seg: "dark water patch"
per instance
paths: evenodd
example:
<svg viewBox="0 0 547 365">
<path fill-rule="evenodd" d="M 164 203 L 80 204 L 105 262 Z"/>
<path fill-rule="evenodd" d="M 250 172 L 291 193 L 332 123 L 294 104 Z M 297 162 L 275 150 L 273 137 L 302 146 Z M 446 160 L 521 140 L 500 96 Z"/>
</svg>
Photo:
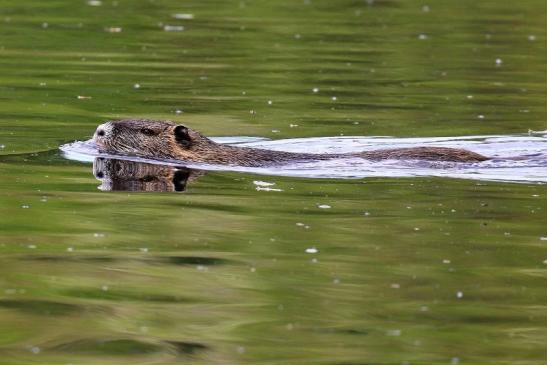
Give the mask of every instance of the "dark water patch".
<svg viewBox="0 0 547 365">
<path fill-rule="evenodd" d="M 182 266 L 193 266 L 197 265 L 204 266 L 214 266 L 231 264 L 235 263 L 231 260 L 211 257 L 189 256 L 161 256 L 141 258 L 142 257 L 120 257 L 102 256 L 52 255 L 30 256 L 26 255 L 19 260 L 28 261 L 53 262 L 78 262 L 101 263 L 111 263 L 129 261 L 135 261 L 150 264 L 164 264 Z"/>
<path fill-rule="evenodd" d="M 57 255 L 47 255 L 42 256 L 30 256 L 21 257 L 21 260 L 25 260 L 47 262 L 83 262 L 106 263 L 112 263 L 120 260 L 119 258 L 104 256 L 83 256 L 67 255 L 63 256 Z"/>
<path fill-rule="evenodd" d="M 168 303 L 186 303 L 191 301 L 189 299 L 179 296 L 164 294 L 158 294 L 135 292 L 131 292 L 113 289 L 79 288 L 75 288 L 64 291 L 63 294 L 72 297 L 83 299 L 100 300 L 123 301 L 153 302 Z"/>
<path fill-rule="evenodd" d="M 179 355 L 192 356 L 199 352 L 210 349 L 209 347 L 203 344 L 195 342 L 171 341 L 145 341 L 133 339 L 107 339 L 85 338 L 57 345 L 49 348 L 49 351 L 93 355 L 122 356 L 141 355 L 145 355 L 163 352 Z"/>
<path fill-rule="evenodd" d="M 189 256 L 171 256 L 157 259 L 157 261 L 164 262 L 169 264 L 185 266 L 190 265 L 213 266 L 221 265 L 225 265 L 231 262 L 231 261 L 223 259 L 207 257 Z"/>
<path fill-rule="evenodd" d="M 161 345 L 130 339 L 111 339 L 107 340 L 95 339 L 81 339 L 56 346 L 50 349 L 53 351 L 90 354 L 91 355 L 98 354 L 114 356 L 142 355 L 160 352 L 164 349 Z"/>
<path fill-rule="evenodd" d="M 189 355 L 193 355 L 197 352 L 203 351 L 209 349 L 209 347 L 203 344 L 193 342 L 171 341 L 164 341 L 167 343 L 175 347 L 177 351 L 181 354 Z"/>
<path fill-rule="evenodd" d="M 83 308 L 77 305 L 43 300 L 22 300 L 0 300 L 0 308 L 13 309 L 19 310 L 30 314 L 43 315 L 67 315 L 83 311 Z"/>
</svg>

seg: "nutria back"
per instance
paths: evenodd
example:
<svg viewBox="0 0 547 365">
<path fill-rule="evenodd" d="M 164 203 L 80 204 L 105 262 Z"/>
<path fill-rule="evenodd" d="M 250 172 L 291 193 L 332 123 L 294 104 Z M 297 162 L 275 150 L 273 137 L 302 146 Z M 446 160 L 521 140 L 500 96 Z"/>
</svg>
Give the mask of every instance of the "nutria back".
<svg viewBox="0 0 547 365">
<path fill-rule="evenodd" d="M 285 152 L 218 144 L 197 132 L 182 125 L 167 121 L 159 121 L 143 119 L 128 119 L 130 120 L 110 121 L 98 126 L 94 136 L 94 140 L 102 152 L 138 156 L 156 159 L 177 160 L 192 162 L 257 167 L 262 167 L 282 164 L 291 162 L 321 160 L 340 158 L 360 157 L 371 160 L 394 159 L 418 159 L 438 161 L 473 162 L 488 160 L 485 156 L 467 150 L 441 147 L 428 147 L 385 149 L 357 153 L 339 154 L 314 154 Z"/>
</svg>

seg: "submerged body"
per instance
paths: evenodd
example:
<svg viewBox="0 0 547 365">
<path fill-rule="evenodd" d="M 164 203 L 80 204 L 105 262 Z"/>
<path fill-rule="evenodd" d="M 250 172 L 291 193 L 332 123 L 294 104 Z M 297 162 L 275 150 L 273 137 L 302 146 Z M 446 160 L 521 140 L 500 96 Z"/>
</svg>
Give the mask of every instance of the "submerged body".
<svg viewBox="0 0 547 365">
<path fill-rule="evenodd" d="M 334 154 L 318 154 L 283 152 L 254 148 L 234 146 L 216 143 L 197 132 L 182 125 L 166 121 L 140 120 L 123 120 L 106 122 L 98 127 L 93 138 L 102 152 L 130 155 L 158 159 L 179 160 L 187 162 L 255 167 L 264 167 L 302 161 L 324 160 L 338 158 L 358 157 L 370 160 L 401 159 L 419 159 L 437 161 L 468 162 L 476 162 L 488 160 L 485 156 L 463 149 L 440 147 L 424 147 L 384 149 L 356 153 Z"/>
</svg>

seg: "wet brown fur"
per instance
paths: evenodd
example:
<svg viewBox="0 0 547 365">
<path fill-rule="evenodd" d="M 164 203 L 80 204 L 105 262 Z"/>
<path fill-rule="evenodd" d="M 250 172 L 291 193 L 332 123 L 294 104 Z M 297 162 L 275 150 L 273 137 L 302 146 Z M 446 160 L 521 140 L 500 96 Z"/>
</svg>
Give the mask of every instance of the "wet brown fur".
<svg viewBox="0 0 547 365">
<path fill-rule="evenodd" d="M 290 162 L 356 157 L 372 160 L 395 159 L 419 159 L 437 161 L 470 162 L 476 162 L 488 160 L 485 156 L 463 149 L 440 147 L 423 147 L 384 149 L 356 153 L 338 154 L 314 154 L 285 152 L 234 146 L 216 143 L 195 131 L 168 121 L 140 120 L 125 120 L 110 122 L 102 126 L 107 125 L 109 132 L 103 137 L 98 137 L 97 132 L 94 138 L 102 151 L 122 154 L 133 155 L 157 159 L 165 159 L 214 164 L 222 164 L 255 167 L 278 165 Z"/>
</svg>

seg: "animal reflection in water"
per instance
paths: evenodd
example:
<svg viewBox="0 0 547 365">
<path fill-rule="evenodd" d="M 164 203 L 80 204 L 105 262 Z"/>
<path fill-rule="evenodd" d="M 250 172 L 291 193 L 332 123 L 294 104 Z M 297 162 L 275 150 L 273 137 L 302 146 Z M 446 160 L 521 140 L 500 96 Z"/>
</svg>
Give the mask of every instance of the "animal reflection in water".
<svg viewBox="0 0 547 365">
<path fill-rule="evenodd" d="M 101 181 L 100 189 L 104 191 L 161 192 L 182 192 L 186 190 L 188 184 L 206 173 L 203 171 L 181 167 L 168 166 L 131 161 L 118 159 L 102 158 L 95 158 L 93 165 L 93 173 L 96 178 Z"/>
</svg>

